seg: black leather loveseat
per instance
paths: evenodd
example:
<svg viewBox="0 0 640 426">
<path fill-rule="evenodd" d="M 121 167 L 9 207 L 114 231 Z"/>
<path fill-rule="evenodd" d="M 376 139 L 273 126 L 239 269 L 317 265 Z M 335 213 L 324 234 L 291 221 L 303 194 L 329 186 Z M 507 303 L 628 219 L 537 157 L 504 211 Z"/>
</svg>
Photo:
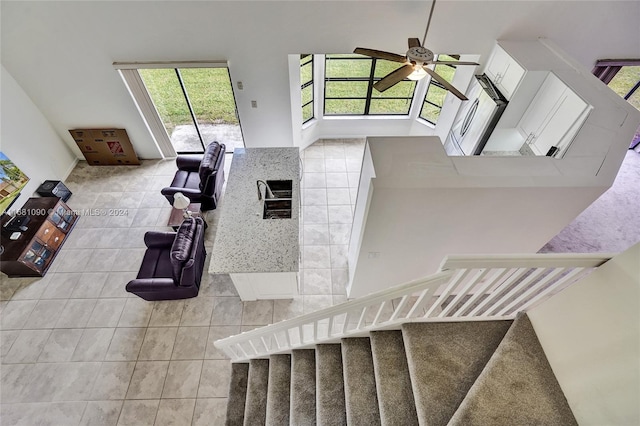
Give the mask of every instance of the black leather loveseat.
<svg viewBox="0 0 640 426">
<path fill-rule="evenodd" d="M 226 146 L 217 142 L 212 142 L 206 148 L 204 154 L 191 154 L 178 156 L 176 162 L 178 169 L 169 187 L 162 188 L 161 192 L 173 206 L 174 194 L 181 192 L 193 203 L 200 203 L 202 211 L 212 210 L 216 208 L 221 194 L 224 181 L 224 166 Z"/>
<path fill-rule="evenodd" d="M 206 254 L 204 243 L 204 236 L 205 224 L 202 218 L 195 218 L 191 217 L 184 220 L 177 232 L 159 232 L 151 231 L 146 233 L 144 239 L 147 248 L 137 278 L 129 282 L 126 286 L 126 290 L 146 300 L 167 300 L 191 298 L 198 295 Z"/>
</svg>

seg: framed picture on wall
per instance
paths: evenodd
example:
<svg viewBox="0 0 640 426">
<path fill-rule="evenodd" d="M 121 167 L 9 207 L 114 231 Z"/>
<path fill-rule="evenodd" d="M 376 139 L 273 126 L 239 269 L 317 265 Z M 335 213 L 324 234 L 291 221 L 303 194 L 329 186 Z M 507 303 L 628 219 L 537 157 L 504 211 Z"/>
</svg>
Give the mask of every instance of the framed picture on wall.
<svg viewBox="0 0 640 426">
<path fill-rule="evenodd" d="M 4 153 L 0 151 L 0 214 L 5 212 L 12 204 L 18 196 L 23 188 L 28 183 L 29 179 Z"/>
</svg>

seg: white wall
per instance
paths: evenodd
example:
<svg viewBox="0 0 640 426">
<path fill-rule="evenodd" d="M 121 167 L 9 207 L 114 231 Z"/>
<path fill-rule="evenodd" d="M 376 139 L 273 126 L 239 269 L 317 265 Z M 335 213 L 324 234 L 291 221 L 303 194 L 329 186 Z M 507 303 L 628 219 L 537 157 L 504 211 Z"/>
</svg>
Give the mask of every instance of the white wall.
<svg viewBox="0 0 640 426">
<path fill-rule="evenodd" d="M 529 316 L 550 363 L 577 420 L 580 425 L 640 425 L 640 318 L 640 243 L 615 257 L 589 276 L 531 310 Z"/>
<path fill-rule="evenodd" d="M 44 180 L 64 180 L 75 164 L 76 158 L 54 130 L 51 125 L 6 69 L 2 66 L 1 79 L 2 88 L 0 101 L 2 106 L 1 116 L 0 137 L 1 141 L 0 150 L 31 179 L 13 205 L 12 209 L 21 207 Z"/>
<path fill-rule="evenodd" d="M 626 152 L 630 138 L 637 127 L 640 117 L 635 117 L 634 126 L 626 125 L 620 128 L 615 121 L 604 135 L 610 147 L 608 153 L 557 160 L 546 156 L 496 157 L 465 156 L 461 157 L 448 157 L 438 137 L 370 137 L 367 144 L 356 204 L 349 250 L 350 281 L 347 291 L 349 297 L 354 298 L 429 275 L 437 271 L 441 261 L 448 254 L 517 253 L 536 252 L 608 188 L 616 175 L 602 171 L 602 166 L 615 162 L 620 152 Z M 617 97 L 616 102 L 628 106 Z"/>
<path fill-rule="evenodd" d="M 72 2 L 53 1 L 35 2 L 1 2 L 2 63 L 71 147 L 73 143 L 66 130 L 78 127 L 125 127 L 139 156 L 143 158 L 158 157 L 159 153 L 125 88 L 111 65 L 114 61 L 161 61 L 228 60 L 234 89 L 238 80 L 243 81 L 245 90 L 235 92 L 246 146 L 293 146 L 291 104 L 287 55 L 303 52 L 322 53 L 351 52 L 356 45 L 403 53 L 407 37 L 420 37 L 424 29 L 429 4 L 425 1 L 254 1 Z M 552 2 L 528 1 L 445 1 L 438 2 L 427 45 L 436 52 L 473 53 L 486 57 L 496 39 L 525 39 L 542 36 L 552 39 L 588 68 L 597 57 L 640 57 L 637 22 L 640 15 L 640 3 L 624 1 Z M 251 109 L 250 100 L 258 101 L 258 109 Z M 604 34 L 593 28 L 607 28 Z"/>
<path fill-rule="evenodd" d="M 351 299 L 435 273 L 444 257 L 450 254 L 534 253 L 591 203 L 603 191 L 592 188 L 539 188 L 533 187 L 503 188 L 452 188 L 447 186 L 438 188 L 375 188 L 368 211 L 364 234 L 356 264 L 349 263 L 352 280 L 348 295 Z M 378 253 L 377 257 L 370 257 L 368 253 Z"/>
</svg>

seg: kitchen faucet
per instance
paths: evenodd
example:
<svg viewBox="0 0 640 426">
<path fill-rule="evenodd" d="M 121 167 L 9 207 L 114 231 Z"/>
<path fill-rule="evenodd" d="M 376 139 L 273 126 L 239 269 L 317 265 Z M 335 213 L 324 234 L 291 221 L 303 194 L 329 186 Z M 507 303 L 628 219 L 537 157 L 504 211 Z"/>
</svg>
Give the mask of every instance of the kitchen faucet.
<svg viewBox="0 0 640 426">
<path fill-rule="evenodd" d="M 256 185 L 257 185 L 258 199 L 260 202 L 262 199 L 262 194 L 260 190 L 260 185 L 264 183 L 265 189 L 265 199 L 268 198 L 275 198 L 268 184 L 263 180 L 257 180 Z"/>
</svg>

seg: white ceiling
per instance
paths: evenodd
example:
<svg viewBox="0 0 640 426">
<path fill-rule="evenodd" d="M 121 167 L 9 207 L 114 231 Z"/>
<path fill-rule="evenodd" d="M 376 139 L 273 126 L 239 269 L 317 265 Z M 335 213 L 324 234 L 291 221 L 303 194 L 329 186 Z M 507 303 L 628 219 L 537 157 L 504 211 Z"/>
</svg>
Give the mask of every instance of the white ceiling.
<svg viewBox="0 0 640 426">
<path fill-rule="evenodd" d="M 407 37 L 422 37 L 430 3 L 419 1 L 173 1 L 143 1 L 25 2 L 1 1 L 1 61 L 65 140 L 72 145 L 67 128 L 93 126 L 119 126 L 127 128 L 139 154 L 147 158 L 157 156 L 157 151 L 127 92 L 111 64 L 115 61 L 159 61 L 228 60 L 233 81 L 243 80 L 245 90 L 235 92 L 247 146 L 291 145 L 293 128 L 290 110 L 287 53 L 327 53 L 350 52 L 356 46 L 404 52 Z M 436 52 L 488 54 L 495 39 L 528 39 L 541 36 L 550 38 L 589 68 L 595 59 L 606 57 L 640 57 L 640 1 L 466 1 L 442 0 L 437 3 L 427 45 Z M 259 109 L 250 109 L 250 100 L 258 100 Z"/>
</svg>

